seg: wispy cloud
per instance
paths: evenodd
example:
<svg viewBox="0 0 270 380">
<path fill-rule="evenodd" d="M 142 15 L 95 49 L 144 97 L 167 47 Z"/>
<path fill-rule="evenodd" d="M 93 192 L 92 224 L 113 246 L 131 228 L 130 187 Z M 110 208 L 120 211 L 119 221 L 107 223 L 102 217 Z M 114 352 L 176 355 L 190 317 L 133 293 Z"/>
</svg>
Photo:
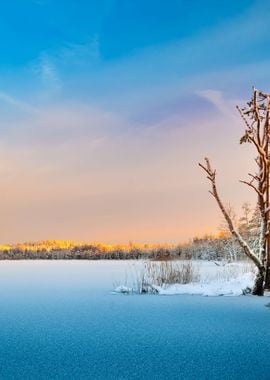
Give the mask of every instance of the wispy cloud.
<svg viewBox="0 0 270 380">
<path fill-rule="evenodd" d="M 14 97 L 5 92 L 1 91 L 0 92 L 0 101 L 2 101 L 12 106 L 16 109 L 18 109 L 24 112 L 29 113 L 35 113 L 39 110 L 37 108 L 33 106 L 28 103 Z"/>
<path fill-rule="evenodd" d="M 82 66 L 88 66 L 99 61 L 100 57 L 99 35 L 98 37 L 97 33 L 94 37 L 87 38 L 86 42 L 78 43 L 67 42 L 61 47 L 58 50 L 54 55 L 54 59 L 58 62 L 59 65 Z"/>
<path fill-rule="evenodd" d="M 219 112 L 225 116 L 230 120 L 231 118 L 235 119 L 236 117 L 235 107 L 236 103 L 235 104 L 235 99 L 229 98 L 231 99 L 225 99 L 224 94 L 220 91 L 208 89 L 206 90 L 202 90 L 195 92 L 196 94 L 209 101 Z"/>
<path fill-rule="evenodd" d="M 51 92 L 58 92 L 62 87 L 62 83 L 59 76 L 58 71 L 58 70 L 52 60 L 47 53 L 42 53 L 35 63 L 32 65 L 34 73 L 38 76 L 42 85 L 43 89 L 43 90 Z"/>
</svg>

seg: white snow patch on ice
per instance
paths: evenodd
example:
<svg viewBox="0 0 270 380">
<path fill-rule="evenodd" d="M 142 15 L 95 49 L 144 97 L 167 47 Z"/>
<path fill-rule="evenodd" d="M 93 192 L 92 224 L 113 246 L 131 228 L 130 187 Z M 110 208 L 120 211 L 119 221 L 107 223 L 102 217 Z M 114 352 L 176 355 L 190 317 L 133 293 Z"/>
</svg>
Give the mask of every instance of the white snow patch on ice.
<svg viewBox="0 0 270 380">
<path fill-rule="evenodd" d="M 133 288 L 132 288 L 122 285 L 118 286 L 114 289 L 114 292 L 118 293 L 122 293 L 127 294 L 133 292 Z"/>
<path fill-rule="evenodd" d="M 255 278 L 255 274 L 251 272 L 242 275 L 234 279 L 226 281 L 214 281 L 206 283 L 175 284 L 171 285 L 153 286 L 157 291 L 161 295 L 169 295 L 186 294 L 208 296 L 239 296 L 245 294 L 251 290 L 253 286 Z"/>
</svg>

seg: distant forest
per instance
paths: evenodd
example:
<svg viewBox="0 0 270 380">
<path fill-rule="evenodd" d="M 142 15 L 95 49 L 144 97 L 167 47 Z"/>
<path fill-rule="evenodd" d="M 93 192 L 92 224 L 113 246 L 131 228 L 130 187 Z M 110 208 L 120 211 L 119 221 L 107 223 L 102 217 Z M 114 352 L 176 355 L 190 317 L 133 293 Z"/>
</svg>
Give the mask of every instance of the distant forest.
<svg viewBox="0 0 270 380">
<path fill-rule="evenodd" d="M 63 259 L 67 260 L 72 259 L 98 260 L 105 259 L 123 260 L 134 259 L 168 260 L 179 259 L 185 259 L 220 260 L 233 261 L 245 258 L 244 254 L 236 239 L 232 236 L 225 223 L 220 224 L 218 235 L 206 235 L 202 237 L 195 237 L 186 243 L 178 244 L 136 244 L 131 242 L 125 245 L 120 244 L 114 245 L 98 243 L 79 243 L 71 241 L 52 240 L 48 240 L 36 242 L 29 242 L 6 245 L 0 245 L 0 260 L 26 260 L 47 259 L 52 260 Z M 241 217 L 237 218 L 232 208 L 228 206 L 228 211 L 235 222 L 239 230 L 256 252 L 258 244 L 259 214 L 258 209 L 252 209 L 248 203 L 244 203 L 242 207 L 242 213 Z"/>
<path fill-rule="evenodd" d="M 175 245 L 163 244 L 141 244 L 115 245 L 109 245 L 98 243 L 76 243 L 68 241 L 46 241 L 22 243 L 6 246 L 0 246 L 0 260 L 38 260 L 57 260 L 61 259 L 70 260 L 99 260 L 103 259 L 108 260 L 148 259 L 155 260 L 194 259 L 213 260 L 226 260 L 231 261 L 243 258 L 241 251 L 236 242 L 228 236 L 219 235 L 218 237 L 211 236 L 197 237 L 188 243 Z"/>
</svg>

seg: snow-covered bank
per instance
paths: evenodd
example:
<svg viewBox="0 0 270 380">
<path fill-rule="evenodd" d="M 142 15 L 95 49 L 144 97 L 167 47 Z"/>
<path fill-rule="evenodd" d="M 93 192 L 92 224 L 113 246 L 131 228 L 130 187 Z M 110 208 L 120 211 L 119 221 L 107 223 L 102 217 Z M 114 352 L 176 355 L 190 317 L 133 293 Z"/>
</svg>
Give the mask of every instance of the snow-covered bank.
<svg viewBox="0 0 270 380">
<path fill-rule="evenodd" d="M 195 267 L 199 274 L 199 280 L 186 283 L 158 283 L 151 277 L 152 281 L 147 278 L 147 273 L 141 272 L 141 281 L 145 281 L 144 284 L 140 283 L 140 286 L 126 282 L 125 285 L 118 285 L 114 290 L 114 292 L 127 294 L 134 293 L 155 293 L 161 295 L 182 295 L 184 294 L 208 296 L 237 296 L 249 294 L 254 285 L 255 273 L 253 266 L 245 262 L 240 262 L 229 264 L 220 265 L 219 263 L 211 262 L 196 261 L 191 264 Z"/>
<path fill-rule="evenodd" d="M 206 283 L 175 284 L 166 286 L 153 286 L 157 291 L 158 294 L 163 295 L 169 295 L 186 294 L 208 296 L 239 296 L 245 294 L 250 293 L 254 283 L 255 274 L 251 272 L 239 276 L 237 278 L 225 281 L 214 281 Z"/>
</svg>

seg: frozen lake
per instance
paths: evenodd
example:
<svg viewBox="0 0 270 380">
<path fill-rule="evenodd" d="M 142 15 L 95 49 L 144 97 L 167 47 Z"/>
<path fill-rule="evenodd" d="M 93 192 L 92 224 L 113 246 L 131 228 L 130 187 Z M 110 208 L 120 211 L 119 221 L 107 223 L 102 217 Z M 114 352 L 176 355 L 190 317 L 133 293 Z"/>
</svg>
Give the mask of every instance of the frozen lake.
<svg viewBox="0 0 270 380">
<path fill-rule="evenodd" d="M 249 296 L 241 297 L 162 296 L 146 295 L 115 295 L 111 293 L 115 281 L 122 282 L 131 264 L 124 262 L 102 261 L 95 262 L 85 261 L 37 261 L 5 262 L 1 261 L 0 269 L 0 379 L 118 379 L 182 379 L 256 379 L 265 380 L 270 378 L 270 309 L 265 306 L 269 299 Z"/>
</svg>

